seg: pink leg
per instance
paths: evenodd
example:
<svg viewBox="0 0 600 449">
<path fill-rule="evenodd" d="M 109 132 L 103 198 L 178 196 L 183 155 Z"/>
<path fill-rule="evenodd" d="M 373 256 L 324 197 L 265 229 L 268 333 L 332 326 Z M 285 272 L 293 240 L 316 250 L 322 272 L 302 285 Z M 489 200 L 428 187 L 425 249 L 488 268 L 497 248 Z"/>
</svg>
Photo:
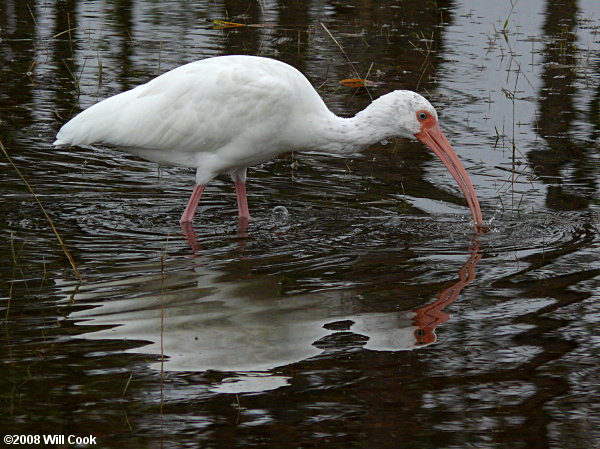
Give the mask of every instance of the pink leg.
<svg viewBox="0 0 600 449">
<path fill-rule="evenodd" d="M 189 200 L 186 208 L 180 220 L 180 223 L 192 223 L 197 208 L 202 194 L 205 188 L 205 185 L 196 185 Z"/>
<path fill-rule="evenodd" d="M 245 181 L 243 181 L 238 178 L 235 182 L 237 199 L 239 215 L 239 217 L 247 220 L 250 219 L 249 209 L 247 202 L 246 190 Z"/>
</svg>

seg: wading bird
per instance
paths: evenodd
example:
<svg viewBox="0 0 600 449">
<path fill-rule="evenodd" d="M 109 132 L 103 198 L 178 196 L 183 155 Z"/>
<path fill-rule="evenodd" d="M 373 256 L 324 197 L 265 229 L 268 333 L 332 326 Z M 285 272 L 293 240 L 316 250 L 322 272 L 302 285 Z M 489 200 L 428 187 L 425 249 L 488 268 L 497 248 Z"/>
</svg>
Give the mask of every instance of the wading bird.
<svg viewBox="0 0 600 449">
<path fill-rule="evenodd" d="M 229 173 L 235 184 L 240 219 L 250 219 L 245 184 L 247 167 L 265 162 L 283 153 L 293 151 L 313 151 L 345 155 L 351 155 L 377 142 L 394 137 L 416 138 L 425 144 L 438 156 L 457 182 L 467 200 L 477 231 L 484 225 L 476 193 L 468 174 L 440 129 L 436 111 L 426 99 L 415 92 L 400 90 L 381 96 L 352 118 L 340 118 L 330 111 L 305 76 L 290 65 L 273 59 L 251 56 L 221 56 L 190 63 L 174 69 L 142 85 L 104 100 L 85 110 L 65 124 L 58 133 L 54 145 L 89 145 L 98 144 L 115 147 L 160 164 L 196 168 L 196 184 L 180 221 L 187 224 L 192 221 L 206 184 L 220 173 Z"/>
</svg>

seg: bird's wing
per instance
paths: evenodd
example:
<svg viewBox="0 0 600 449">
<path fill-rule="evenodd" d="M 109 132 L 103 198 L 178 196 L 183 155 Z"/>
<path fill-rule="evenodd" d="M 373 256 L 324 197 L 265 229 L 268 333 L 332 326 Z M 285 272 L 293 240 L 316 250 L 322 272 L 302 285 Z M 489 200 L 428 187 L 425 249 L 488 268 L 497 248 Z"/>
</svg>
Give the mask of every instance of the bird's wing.
<svg viewBox="0 0 600 449">
<path fill-rule="evenodd" d="M 280 126 L 290 113 L 289 109 L 297 102 L 295 98 L 298 83 L 310 84 L 301 74 L 285 64 L 261 58 L 247 59 L 241 64 L 232 57 L 223 57 L 204 60 L 184 65 L 162 75 L 145 84 L 107 99 L 87 109 L 63 126 L 59 132 L 55 144 L 87 145 L 103 144 L 126 148 L 187 152 L 214 151 L 245 135 L 266 137 L 265 130 L 267 122 L 272 133 L 282 132 Z"/>
</svg>

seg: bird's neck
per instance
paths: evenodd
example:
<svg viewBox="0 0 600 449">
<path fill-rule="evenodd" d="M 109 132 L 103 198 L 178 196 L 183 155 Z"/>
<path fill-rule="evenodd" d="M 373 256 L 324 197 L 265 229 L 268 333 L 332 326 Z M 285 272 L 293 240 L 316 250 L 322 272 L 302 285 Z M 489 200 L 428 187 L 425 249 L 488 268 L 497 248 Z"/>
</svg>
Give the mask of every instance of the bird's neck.
<svg viewBox="0 0 600 449">
<path fill-rule="evenodd" d="M 327 117 L 318 121 L 312 134 L 313 143 L 308 150 L 340 154 L 354 154 L 369 146 L 394 136 L 394 126 L 390 122 L 389 117 L 382 115 L 375 102 L 368 107 L 351 118 L 339 117 L 332 113 Z"/>
</svg>

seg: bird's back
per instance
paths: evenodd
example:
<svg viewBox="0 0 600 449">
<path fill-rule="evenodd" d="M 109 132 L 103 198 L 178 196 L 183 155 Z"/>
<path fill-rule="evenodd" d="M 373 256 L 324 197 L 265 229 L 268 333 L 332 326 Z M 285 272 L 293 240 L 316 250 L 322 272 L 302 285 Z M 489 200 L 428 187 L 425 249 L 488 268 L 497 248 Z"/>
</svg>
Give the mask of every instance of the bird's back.
<svg viewBox="0 0 600 449">
<path fill-rule="evenodd" d="M 54 144 L 84 145 L 103 144 L 131 150 L 144 158 L 143 150 L 149 150 L 147 154 L 161 152 L 184 153 L 215 152 L 240 140 L 259 147 L 270 141 L 277 143 L 285 138 L 286 126 L 297 117 L 330 113 L 305 76 L 291 66 L 272 59 L 248 56 L 223 56 L 190 63 L 172 70 L 140 86 L 109 98 L 85 110 L 62 127 Z"/>
</svg>

